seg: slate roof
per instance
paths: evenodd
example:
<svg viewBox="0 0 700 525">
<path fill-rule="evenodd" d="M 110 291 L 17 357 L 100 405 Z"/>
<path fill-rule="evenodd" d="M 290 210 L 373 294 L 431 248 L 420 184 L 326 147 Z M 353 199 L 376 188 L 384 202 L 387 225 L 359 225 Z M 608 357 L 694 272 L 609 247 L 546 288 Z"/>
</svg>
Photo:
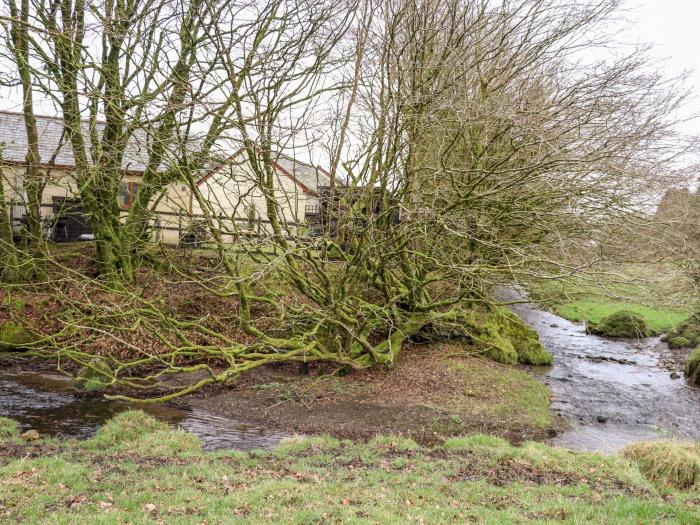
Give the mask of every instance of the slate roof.
<svg viewBox="0 0 700 525">
<path fill-rule="evenodd" d="M 322 168 L 313 166 L 284 155 L 280 155 L 276 160 L 277 165 L 289 174 L 297 181 L 314 193 L 318 193 L 319 186 L 329 186 L 331 179 L 330 174 Z"/>
<path fill-rule="evenodd" d="M 36 115 L 39 138 L 39 149 L 42 165 L 71 168 L 75 165 L 72 150 L 64 133 L 63 119 L 58 117 L 40 116 Z M 0 146 L 2 146 L 3 160 L 12 163 L 24 164 L 27 151 L 27 138 L 22 113 L 0 111 Z M 148 162 L 147 135 L 143 130 L 137 130 L 129 140 L 125 149 L 122 167 L 125 171 L 140 173 L 144 171 Z M 102 132 L 104 123 L 97 123 L 98 133 Z M 87 132 L 87 121 L 84 126 Z"/>
<path fill-rule="evenodd" d="M 278 173 L 287 177 L 294 181 L 301 189 L 305 193 L 318 194 L 320 187 L 329 186 L 331 178 L 330 173 L 321 167 L 317 167 L 310 164 L 299 161 L 289 156 L 275 152 L 272 159 Z M 204 176 L 199 179 L 198 184 L 202 184 L 222 170 L 225 166 L 241 162 L 246 162 L 244 157 L 240 157 L 244 152 L 244 148 L 241 147 L 233 154 L 225 158 L 220 158 L 208 172 Z M 343 182 L 338 178 L 336 178 L 338 185 L 342 186 Z"/>
</svg>

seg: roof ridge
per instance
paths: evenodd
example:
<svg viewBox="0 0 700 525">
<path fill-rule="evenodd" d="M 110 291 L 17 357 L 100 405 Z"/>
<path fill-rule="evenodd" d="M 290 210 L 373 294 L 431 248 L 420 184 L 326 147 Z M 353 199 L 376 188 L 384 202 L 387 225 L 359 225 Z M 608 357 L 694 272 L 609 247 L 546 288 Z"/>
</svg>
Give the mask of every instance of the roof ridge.
<svg viewBox="0 0 700 525">
<path fill-rule="evenodd" d="M 37 119 L 52 120 L 65 121 L 64 117 L 60 116 L 55 116 L 39 114 L 34 113 L 34 117 Z M 0 110 L 0 114 L 10 115 L 23 117 L 24 115 L 23 111 Z M 81 122 L 88 122 L 91 120 L 88 118 L 80 118 Z M 99 124 L 106 124 L 106 121 L 102 120 L 97 120 L 96 123 Z"/>
</svg>

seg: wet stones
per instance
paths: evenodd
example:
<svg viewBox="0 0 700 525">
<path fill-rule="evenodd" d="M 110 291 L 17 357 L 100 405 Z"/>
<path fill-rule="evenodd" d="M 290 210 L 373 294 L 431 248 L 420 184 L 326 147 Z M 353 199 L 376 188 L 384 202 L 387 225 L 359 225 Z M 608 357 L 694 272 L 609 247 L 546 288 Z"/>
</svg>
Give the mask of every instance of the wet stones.
<svg viewBox="0 0 700 525">
<path fill-rule="evenodd" d="M 637 361 L 618 358 L 607 356 L 598 356 L 587 354 L 582 357 L 593 362 L 612 362 L 625 365 L 636 365 Z"/>
</svg>

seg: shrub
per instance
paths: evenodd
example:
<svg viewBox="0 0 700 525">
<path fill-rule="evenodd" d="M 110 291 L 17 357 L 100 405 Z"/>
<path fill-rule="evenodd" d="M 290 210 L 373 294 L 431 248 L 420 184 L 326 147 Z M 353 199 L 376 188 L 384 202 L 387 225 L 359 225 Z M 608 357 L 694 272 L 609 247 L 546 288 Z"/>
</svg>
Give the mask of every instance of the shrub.
<svg viewBox="0 0 700 525">
<path fill-rule="evenodd" d="M 648 337 L 656 334 L 649 328 L 642 317 L 629 311 L 621 310 L 610 315 L 602 320 L 598 323 L 589 324 L 585 330 L 589 333 L 609 337 Z"/>
<path fill-rule="evenodd" d="M 692 443 L 682 443 L 674 441 L 658 441 L 637 443 L 629 445 L 622 450 L 622 455 L 636 463 L 644 476 L 654 483 L 679 489 L 688 489 L 700 481 L 700 450 L 698 444 Z"/>
</svg>

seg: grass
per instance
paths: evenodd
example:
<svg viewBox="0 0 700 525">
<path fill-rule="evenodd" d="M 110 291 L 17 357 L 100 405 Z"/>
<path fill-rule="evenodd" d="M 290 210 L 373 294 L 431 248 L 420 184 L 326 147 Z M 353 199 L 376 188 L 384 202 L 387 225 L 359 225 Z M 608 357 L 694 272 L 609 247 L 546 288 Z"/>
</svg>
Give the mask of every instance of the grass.
<svg viewBox="0 0 700 525">
<path fill-rule="evenodd" d="M 630 266 L 617 268 L 610 272 L 593 276 L 578 276 L 560 280 L 537 281 L 531 284 L 531 293 L 533 298 L 549 307 L 558 315 L 575 322 L 583 322 L 595 324 L 616 313 L 621 311 L 640 316 L 653 333 L 664 333 L 679 325 L 690 316 L 692 298 L 684 291 L 691 288 L 685 284 L 682 275 L 670 268 L 640 265 Z"/>
<path fill-rule="evenodd" d="M 538 381 L 526 372 L 512 367 L 492 365 L 478 360 L 461 360 L 451 362 L 448 366 L 458 378 L 464 381 L 461 391 L 457 391 L 451 404 L 459 411 L 472 417 L 509 420 L 511 425 L 521 425 L 525 427 L 549 428 L 553 425 L 550 410 L 550 392 L 548 387 Z"/>
<path fill-rule="evenodd" d="M 4 523 L 102 524 L 287 523 L 393 523 L 578 524 L 685 524 L 698 523 L 697 492 L 683 492 L 649 482 L 631 460 L 622 457 L 570 452 L 531 442 L 517 448 L 500 439 L 481 435 L 452 439 L 440 448 L 423 448 L 404 438 L 381 437 L 362 444 L 328 438 L 292 439 L 273 451 L 207 453 L 199 451 L 192 439 L 137 412 L 120 416 L 91 440 L 76 443 L 51 440 L 29 444 L 21 443 L 16 436 L 0 440 L 0 520 Z M 166 445 L 145 439 L 155 431 Z"/>
<path fill-rule="evenodd" d="M 674 441 L 660 441 L 647 443 L 638 443 L 627 446 L 622 452 L 623 456 L 627 457 L 635 461 L 640 469 L 648 479 L 660 484 L 681 489 L 687 489 L 700 483 L 700 446 L 696 443 L 682 443 Z"/>
</svg>

